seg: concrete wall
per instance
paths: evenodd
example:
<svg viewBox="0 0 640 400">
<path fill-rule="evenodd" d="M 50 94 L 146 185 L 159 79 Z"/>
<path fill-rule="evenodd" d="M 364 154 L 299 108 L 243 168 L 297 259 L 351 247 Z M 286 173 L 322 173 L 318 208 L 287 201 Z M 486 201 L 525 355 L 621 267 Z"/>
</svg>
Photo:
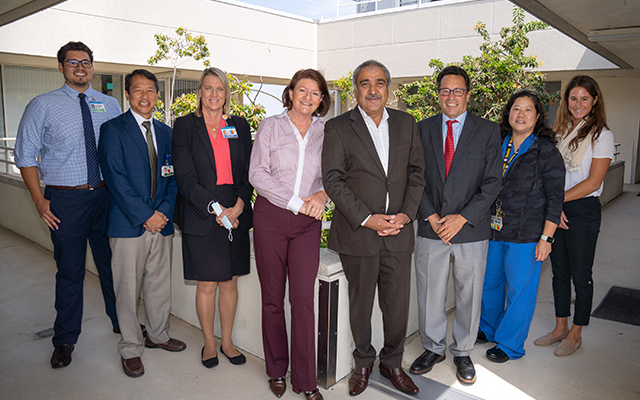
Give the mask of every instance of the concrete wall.
<svg viewBox="0 0 640 400">
<path fill-rule="evenodd" d="M 606 113 L 609 126 L 614 135 L 616 143 L 620 143 L 618 149 L 620 153 L 617 159 L 625 161 L 626 167 L 624 173 L 624 183 L 636 183 L 631 181 L 635 175 L 635 171 L 632 171 L 632 157 L 634 149 L 633 142 L 639 140 L 640 136 L 640 98 L 637 93 L 640 93 L 640 77 L 626 77 L 596 76 L 595 78 L 601 88 L 605 102 Z M 563 81 L 563 89 L 569 81 L 569 80 Z"/>
<path fill-rule="evenodd" d="M 70 40 L 81 40 L 94 50 L 96 61 L 141 66 L 147 65 L 147 59 L 155 53 L 156 45 L 153 35 L 157 33 L 174 35 L 176 28 L 183 26 L 196 35 L 204 34 L 211 54 L 211 63 L 233 73 L 289 79 L 297 69 L 315 66 L 315 48 L 316 24 L 310 19 L 248 6 L 238 2 L 228 2 L 217 0 L 139 0 L 133 1 L 121 0 L 101 1 L 89 3 L 79 0 L 68 0 L 63 3 L 0 28 L 0 52 L 50 57 L 55 55 L 60 46 Z M 195 61 L 189 61 L 179 67 L 187 69 L 202 70 L 202 63 Z M 171 67 L 166 61 L 159 65 Z"/>
<path fill-rule="evenodd" d="M 318 67 L 324 71 L 328 79 L 333 80 L 344 75 L 366 59 L 375 58 L 386 65 L 394 78 L 419 77 L 432 74 L 433 70 L 427 66 L 430 59 L 439 58 L 445 63 L 460 61 L 464 55 L 480 55 L 479 46 L 483 40 L 474 28 L 479 21 L 485 23 L 489 32 L 497 38 L 501 27 L 512 25 L 512 3 L 504 0 L 459 0 L 427 3 L 418 8 L 387 10 L 338 19 L 333 21 L 320 21 L 318 25 Z M 542 71 L 585 69 L 616 68 L 614 65 L 556 30 L 550 28 L 544 31 L 531 33 L 530 52 L 538 54 L 543 63 L 541 67 Z M 528 14 L 527 20 L 534 19 Z"/>
</svg>

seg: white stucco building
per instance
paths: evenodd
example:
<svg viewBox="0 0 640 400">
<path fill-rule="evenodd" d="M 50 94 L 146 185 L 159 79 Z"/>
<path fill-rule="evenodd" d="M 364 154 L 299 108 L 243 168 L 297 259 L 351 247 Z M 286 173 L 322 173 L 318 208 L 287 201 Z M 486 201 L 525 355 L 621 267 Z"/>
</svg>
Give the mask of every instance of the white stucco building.
<svg viewBox="0 0 640 400">
<path fill-rule="evenodd" d="M 94 51 L 94 88 L 116 97 L 125 111 L 124 75 L 136 68 L 146 68 L 157 74 L 163 83 L 161 97 L 165 98 L 172 67 L 167 61 L 151 68 L 146 62 L 156 49 L 154 33 L 172 34 L 181 26 L 207 39 L 213 65 L 257 83 L 286 84 L 295 71 L 302 68 L 318 68 L 331 83 L 366 59 L 374 58 L 385 64 L 392 73 L 392 89 L 432 73 L 428 65 L 429 59 L 438 58 L 445 62 L 457 62 L 466 54 L 477 55 L 482 38 L 472 28 L 482 20 L 491 34 L 497 35 L 501 27 L 511 25 L 512 3 L 505 0 L 444 0 L 412 7 L 393 8 L 318 21 L 229 0 L 119 0 L 90 2 L 69 0 L 0 27 L 0 139 L 0 205 L 0 224 L 51 249 L 48 230 L 37 214 L 11 160 L 11 150 L 22 113 L 30 98 L 63 85 L 63 78 L 57 69 L 56 51 L 70 40 L 84 42 Z M 640 180 L 636 161 L 640 122 L 640 70 L 631 68 L 623 69 L 554 28 L 531 33 L 531 52 L 538 55 L 549 83 L 560 88 L 576 74 L 589 74 L 597 79 L 602 88 L 610 127 L 620 145 L 618 159 L 625 162 L 624 181 L 633 183 Z M 319 331 L 336 330 L 338 341 L 327 340 L 324 357 L 329 370 L 326 385 L 344 376 L 351 370 L 351 346 L 347 315 L 346 284 L 336 255 L 327 253 L 323 257 L 319 285 L 325 284 L 325 296 L 337 298 L 337 314 L 319 322 Z M 233 340 L 239 347 L 262 356 L 258 280 L 254 273 L 239 281 L 241 293 Z M 195 286 L 182 280 L 180 240 L 175 240 L 173 278 L 173 313 L 197 326 L 194 302 Z M 179 90 L 193 89 L 203 67 L 201 63 L 190 60 L 179 66 Z M 409 334 L 417 330 L 415 294 L 413 294 Z M 344 111 L 344 107 L 334 101 L 329 117 Z M 375 342 L 382 343 L 382 331 L 374 332 Z"/>
</svg>

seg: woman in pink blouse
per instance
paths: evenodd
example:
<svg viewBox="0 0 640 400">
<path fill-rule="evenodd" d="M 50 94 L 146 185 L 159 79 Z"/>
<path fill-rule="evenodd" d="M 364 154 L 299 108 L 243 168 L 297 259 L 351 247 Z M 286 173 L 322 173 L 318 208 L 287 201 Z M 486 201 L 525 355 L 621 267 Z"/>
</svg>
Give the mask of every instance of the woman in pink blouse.
<svg viewBox="0 0 640 400">
<path fill-rule="evenodd" d="M 218 365 L 217 347 L 213 328 L 217 291 L 221 326 L 221 338 L 220 351 L 232 364 L 238 365 L 246 363 L 246 357 L 233 347 L 232 332 L 238 299 L 237 276 L 249 274 L 250 256 L 249 230 L 252 226 L 252 210 L 250 202 L 253 190 L 248 180 L 249 159 L 251 151 L 251 134 L 249 125 L 244 118 L 229 115 L 230 97 L 231 93 L 226 74 L 218 68 L 208 68 L 203 71 L 198 86 L 196 112 L 176 119 L 173 130 L 172 149 L 176 180 L 179 188 L 174 219 L 182 231 L 184 279 L 197 281 L 196 296 L 196 309 L 204 337 L 201 362 L 207 369 Z M 220 206 L 221 214 L 217 216 L 214 209 L 216 203 Z M 232 229 L 225 227 L 225 216 Z"/>
<path fill-rule="evenodd" d="M 315 346 L 314 286 L 318 269 L 322 214 L 328 198 L 322 187 L 321 156 L 324 133 L 324 122 L 318 118 L 326 114 L 330 106 L 330 97 L 325 79 L 320 72 L 310 69 L 297 71 L 281 95 L 286 109 L 282 114 L 263 119 L 256 136 L 250 163 L 249 180 L 258 193 L 254 208 L 254 248 L 262 295 L 262 329 L 266 368 L 271 390 L 279 398 L 286 390 L 285 377 L 291 358 L 291 383 L 296 394 L 304 391 L 307 399 L 323 399 L 317 388 Z M 285 285 L 289 278 L 289 299 L 291 306 L 291 356 L 289 352 L 284 312 Z"/>
</svg>

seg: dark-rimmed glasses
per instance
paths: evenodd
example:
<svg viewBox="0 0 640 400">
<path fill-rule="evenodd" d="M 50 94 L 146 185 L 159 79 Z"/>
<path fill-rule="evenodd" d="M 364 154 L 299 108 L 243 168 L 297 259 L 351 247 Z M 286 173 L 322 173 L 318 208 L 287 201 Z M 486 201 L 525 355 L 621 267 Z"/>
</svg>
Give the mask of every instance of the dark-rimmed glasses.
<svg viewBox="0 0 640 400">
<path fill-rule="evenodd" d="M 83 59 L 85 60 L 67 59 L 69 60 L 65 60 L 66 65 L 71 68 L 75 68 L 80 64 L 85 68 L 91 68 L 92 64 L 93 63 L 89 60 Z"/>
<path fill-rule="evenodd" d="M 441 89 L 438 89 L 438 94 L 444 97 L 448 97 L 450 93 L 453 93 L 455 97 L 461 97 L 468 91 L 465 89 L 460 88 L 452 89 L 445 88 Z"/>
</svg>

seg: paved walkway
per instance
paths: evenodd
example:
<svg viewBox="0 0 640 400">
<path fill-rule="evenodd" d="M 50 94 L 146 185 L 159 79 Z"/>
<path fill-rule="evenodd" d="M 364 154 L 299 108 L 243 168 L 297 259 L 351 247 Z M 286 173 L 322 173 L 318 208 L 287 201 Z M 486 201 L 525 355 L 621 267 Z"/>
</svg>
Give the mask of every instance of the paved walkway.
<svg viewBox="0 0 640 400">
<path fill-rule="evenodd" d="M 91 274 L 86 275 L 83 331 L 69 367 L 58 370 L 51 369 L 49 362 L 52 350 L 50 338 L 40 338 L 35 334 L 50 329 L 55 315 L 53 306 L 55 266 L 51 252 L 0 227 L 0 333 L 2 337 L 0 368 L 0 399 L 276 399 L 269 391 L 262 359 L 249 355 L 246 366 L 234 366 L 222 357 L 218 367 L 208 371 L 199 362 L 202 339 L 200 330 L 176 318 L 171 319 L 171 335 L 187 342 L 188 348 L 181 353 L 147 349 L 143 357 L 146 373 L 142 378 L 132 379 L 123 375 L 116 347 L 118 336 L 112 333 L 109 321 L 105 314 L 97 278 Z M 553 355 L 553 349 L 533 346 L 533 340 L 551 329 L 554 321 L 550 265 L 546 262 L 543 267 L 537 306 L 526 347 L 527 355 L 522 359 L 501 364 L 490 363 L 483 354 L 492 344 L 477 345 L 472 355 L 478 374 L 477 384 L 465 388 L 457 382 L 451 355 L 419 381 L 421 399 L 449 399 L 469 397 L 487 399 L 603 399 L 632 400 L 640 397 L 640 327 L 594 318 L 583 333 L 583 347 L 570 357 L 558 358 Z M 624 194 L 603 209 L 603 225 L 597 251 L 594 275 L 595 289 L 594 308 L 598 305 L 612 285 L 640 289 L 640 196 L 640 185 L 628 185 Z M 394 391 L 382 377 L 379 382 L 356 398 L 362 400 L 390 398 Z M 418 334 L 408 337 L 404 361 L 405 369 L 422 351 Z M 322 390 L 325 399 L 348 399 L 347 384 L 344 379 L 329 390 Z M 288 390 L 283 399 L 303 399 Z"/>
</svg>

